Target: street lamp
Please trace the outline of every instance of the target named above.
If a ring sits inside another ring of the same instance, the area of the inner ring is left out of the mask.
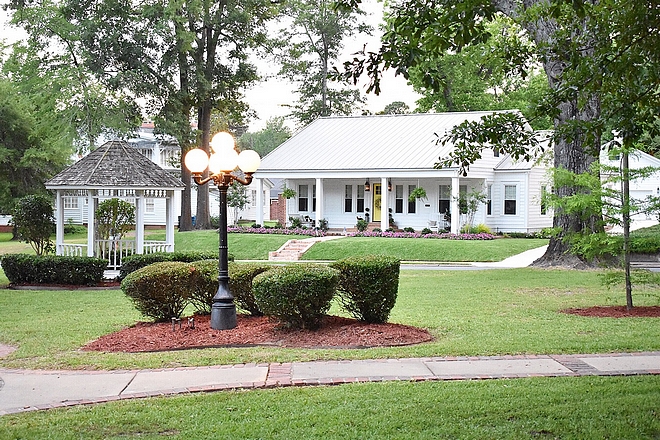
[[[211,328],[218,330],[223,330],[235,328],[237,324],[236,309],[229,287],[227,232],[227,191],[234,180],[246,186],[251,183],[253,174],[260,165],[260,158],[258,153],[252,150],[246,150],[238,154],[235,149],[235,142],[233,136],[226,132],[221,132],[213,136],[210,145],[212,152],[210,158],[204,150],[197,148],[190,150],[186,155],[184,159],[185,166],[191,173],[196,184],[203,185],[212,180],[220,192],[219,235],[219,263],[218,290],[214,297],[211,312]],[[231,173],[238,168],[244,173],[245,179]],[[209,177],[202,178],[202,173],[208,168]]]

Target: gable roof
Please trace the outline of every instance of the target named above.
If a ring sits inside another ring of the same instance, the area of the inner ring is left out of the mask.
[[[166,189],[176,189],[185,187],[181,180],[161,168],[127,143],[122,141],[111,141],[104,144],[87,155],[46,182],[46,188],[51,189],[65,188],[70,189],[95,188]]]
[[[297,133],[262,159],[261,165],[257,173],[287,170],[331,170],[426,169],[432,169],[435,163],[452,149],[451,145],[443,146],[437,143],[438,138],[457,125],[465,121],[478,121],[483,116],[494,113],[493,111],[479,112],[427,113],[421,114],[356,116],[348,117],[324,117],[316,120]]]

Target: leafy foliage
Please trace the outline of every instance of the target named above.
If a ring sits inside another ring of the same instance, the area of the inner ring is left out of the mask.
[[[96,210],[95,215],[98,220],[98,232],[100,237],[107,240],[111,237],[121,239],[126,233],[134,228],[135,222],[135,207],[130,203],[117,198],[112,198],[99,203],[98,209]]]
[[[50,198],[43,195],[28,195],[18,200],[12,213],[12,221],[19,240],[29,243],[37,255],[43,255],[54,251],[54,246],[50,238],[55,229],[53,209]]]
[[[194,277],[195,269],[192,264],[180,262],[160,262],[140,269],[128,275],[121,283],[121,289],[133,302],[137,310],[145,316],[152,318],[156,322],[164,322],[169,320],[173,317],[179,318],[190,300],[190,295],[194,290]]]
[[[254,316],[262,316],[263,314],[259,308],[254,297],[252,286],[253,279],[258,275],[272,268],[272,266],[263,264],[251,263],[237,263],[231,262],[229,265],[229,289],[234,298],[236,306]],[[214,260],[207,260],[203,261],[197,261],[193,263],[196,269],[197,278],[195,291],[191,295],[191,301],[195,306],[198,312],[206,313],[210,313],[214,297],[218,289],[218,262]]]
[[[122,259],[122,263],[118,279],[123,280],[129,274],[143,267],[159,262],[186,262],[188,263],[200,260],[212,259],[216,259],[216,265],[218,256],[217,252],[190,251],[184,252],[161,253],[141,254],[133,254]],[[231,254],[228,259],[233,261]]]
[[[44,256],[39,256],[23,254],[7,254],[0,258],[3,270],[11,283],[50,284],[85,285],[96,285],[102,280],[107,264],[107,260],[89,257],[69,257],[48,255]]]
[[[400,262],[397,258],[377,255],[368,255],[370,256],[351,257],[332,263],[331,267],[340,271],[338,292],[342,307],[354,317],[359,320],[371,323],[382,323],[387,321],[390,313],[396,302],[399,280]]]
[[[348,83],[340,77],[331,77],[332,61],[338,58],[343,47],[342,41],[345,37],[361,33],[370,33],[370,27],[358,21],[359,11],[339,10],[333,7],[333,2],[326,0],[294,0],[287,3],[282,12],[291,19],[293,23],[280,31],[280,44],[283,49],[280,57],[282,64],[280,74],[297,85],[298,101],[292,107],[292,114],[302,124],[307,124],[320,116],[341,115],[351,115],[364,101],[359,90],[350,88]]]
[[[259,275],[253,280],[253,289],[256,302],[259,308],[265,315],[275,317],[288,327],[307,329],[317,329],[321,324],[321,320],[330,308],[330,303],[335,294],[340,272],[325,266],[303,264],[303,265],[277,267]]]
[[[239,138],[238,143],[241,149],[251,149],[258,152],[261,157],[265,156],[292,136],[290,129],[284,124],[284,117],[276,117],[268,120],[264,129],[253,133],[246,133]]]

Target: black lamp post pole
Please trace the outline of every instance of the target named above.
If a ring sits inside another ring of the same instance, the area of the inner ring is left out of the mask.
[[[236,307],[233,301],[234,298],[229,289],[228,252],[227,223],[227,194],[228,188],[231,183],[232,177],[228,174],[224,174],[221,182],[217,184],[220,196],[219,205],[219,262],[218,291],[214,297],[211,312],[211,329],[222,330],[235,328],[237,325]]]

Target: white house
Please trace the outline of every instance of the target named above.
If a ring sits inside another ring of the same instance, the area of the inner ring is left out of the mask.
[[[535,231],[552,226],[552,213],[541,204],[541,193],[550,188],[546,164],[515,161],[495,149],[483,152],[483,157],[470,166],[467,176],[461,176],[456,168],[434,168],[439,158],[447,156],[452,146],[443,146],[437,142],[439,136],[466,120],[475,121],[492,112],[388,115],[320,118],[308,125],[265,157],[254,177],[260,189],[266,179],[285,179],[286,187],[294,190],[297,194],[287,202],[288,216],[311,217],[319,226],[319,220],[326,219],[330,228],[353,228],[358,218],[368,215],[383,230],[389,228],[389,212],[398,228],[411,227],[418,231],[438,221],[441,227],[445,212],[459,213],[459,194],[476,191],[487,194],[487,202],[480,206],[474,218],[474,224],[484,223],[494,231]],[[427,198],[410,202],[408,196],[417,186],[426,190]],[[458,232],[461,225],[461,215],[451,215],[450,232]],[[257,223],[263,223],[258,216]]]

